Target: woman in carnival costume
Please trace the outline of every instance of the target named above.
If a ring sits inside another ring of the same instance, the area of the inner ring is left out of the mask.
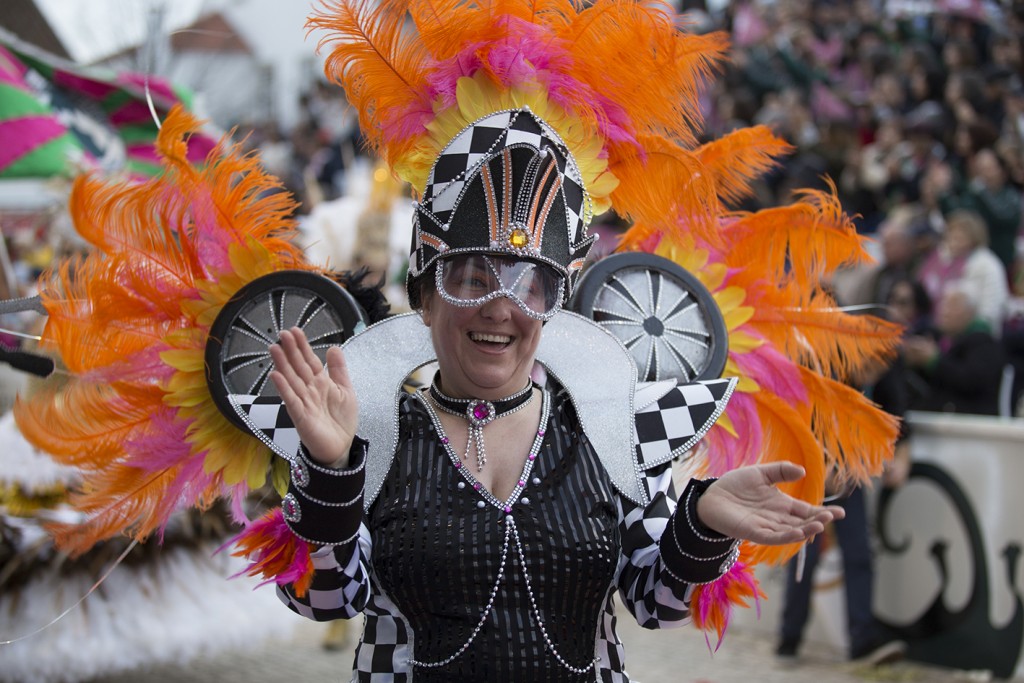
[[[274,300],[270,333],[258,367],[280,392],[233,393],[217,412],[208,389],[210,326],[253,280],[285,269],[316,272],[293,248],[285,198],[261,194],[270,180],[222,148],[202,173],[174,160],[193,121],[171,116],[162,135],[169,173],[148,189],[103,190],[84,181],[78,187],[86,231],[118,266],[86,263],[74,273],[64,269],[43,288],[52,340],[70,353],[99,334],[148,320],[146,334],[125,334],[116,358],[78,351],[80,391],[102,399],[89,426],[61,424],[69,438],[85,430],[99,437],[80,507],[91,514],[88,524],[57,530],[67,545],[81,548],[112,533],[150,534],[177,508],[242,495],[270,479],[283,497],[281,508],[245,526],[236,550],[254,560],[249,571],[276,582],[290,608],[311,619],[365,617],[352,680],[628,680],[622,644],[615,632],[614,593],[644,627],[675,627],[691,620],[722,635],[731,605],[759,595],[750,566],[787,558],[842,511],[821,505],[826,466],[859,480],[877,472],[897,433],[892,421],[831,379],[891,349],[899,330],[845,316],[820,285],[829,269],[866,258],[859,240],[830,195],[810,193],[792,207],[744,215],[722,208],[788,147],[761,127],[697,147],[697,93],[726,48],[722,37],[686,35],[666,7],[608,0],[582,8],[570,2],[352,2],[327,5],[310,23],[336,37],[326,68],[345,88],[372,147],[418,195],[407,289],[415,312],[374,323],[338,347],[287,328],[284,301]],[[563,310],[593,241],[586,231],[592,217],[610,208],[633,222],[620,248],[655,252],[688,266],[714,294],[730,332],[726,379],[646,382],[622,344],[596,323]],[[699,469],[721,478],[691,480],[677,498],[670,463],[697,447]],[[19,420],[44,441],[42,425],[65,397],[22,404]],[[436,360],[439,369],[429,386],[411,394],[402,389],[411,372]],[[839,423],[833,407],[840,401],[861,409]],[[138,228],[154,216],[164,238]],[[120,324],[96,326],[98,307]],[[117,380],[112,392],[95,388],[97,379]]]
[[[321,361],[299,332],[284,331],[272,351],[275,382],[300,438],[282,513],[293,533],[317,547],[310,589],[282,586],[289,607],[312,619],[366,617],[352,680],[384,675],[401,680],[627,680],[623,648],[615,632],[613,593],[644,627],[671,627],[687,621],[694,590],[732,577],[742,539],[760,544],[790,544],[810,538],[842,512],[789,497],[775,485],[802,479],[803,468],[785,461],[734,469],[718,479],[691,480],[676,501],[670,461],[693,446],[726,408],[736,378],[659,387],[646,399],[625,350],[589,323],[562,313],[593,241],[586,233],[592,215],[610,206],[654,229],[685,221],[692,234],[711,239],[715,186],[701,181],[696,157],[684,151],[693,119],[692,88],[718,55],[717,39],[681,35],[662,8],[603,1],[581,10],[568,2],[467,4],[412,3],[333,4],[311,22],[337,34],[327,71],[342,82],[379,154],[419,192],[407,287],[414,314],[379,323]],[[281,417],[250,397],[233,397],[251,428],[272,438]],[[396,391],[405,375],[434,358],[439,368],[429,386],[411,395]],[[677,439],[656,454],[650,421],[658,422]],[[545,368],[546,384],[531,380],[535,361]],[[658,405],[634,423],[635,409]]]

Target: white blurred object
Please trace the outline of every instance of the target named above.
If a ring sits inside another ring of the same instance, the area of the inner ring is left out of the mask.
[[[0,416],[0,444],[4,444],[0,451],[0,487],[4,484],[17,484],[26,492],[48,490],[58,486],[65,487],[77,481],[76,469],[59,464],[46,454],[38,450],[27,441],[18,428],[12,412]]]
[[[243,569],[243,561],[224,553],[214,556],[214,543],[192,549],[181,548],[162,553],[158,561],[133,566],[123,565],[114,570],[104,585],[52,626],[24,640],[0,646],[0,683],[77,683],[147,665],[171,662],[187,662],[197,657],[229,649],[258,649],[266,639],[289,639],[299,619],[289,619],[270,585],[254,591],[257,581],[247,577],[228,580],[231,575]],[[85,572],[65,575],[56,567],[41,572],[17,592],[0,594],[0,641],[13,640],[42,628],[88,591],[95,580]]]
[[[326,265],[335,270],[351,269],[355,265],[360,246],[357,242],[360,218],[365,215],[374,185],[374,165],[364,158],[359,158],[347,173],[346,194],[337,199],[317,204],[310,214],[301,219],[304,250],[309,261],[318,265]],[[395,286],[407,262],[410,250],[413,220],[412,202],[402,194],[394,198],[390,207],[390,224],[387,237],[388,266],[386,294],[393,307],[400,305],[405,296],[403,287]]]

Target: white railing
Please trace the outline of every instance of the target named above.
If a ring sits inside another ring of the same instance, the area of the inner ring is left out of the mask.
[[[910,413],[907,418],[912,428],[911,452],[914,465],[909,482],[893,493],[879,492],[877,509],[881,544],[876,559],[875,612],[881,619],[905,631],[911,644],[911,656],[935,663],[967,669],[991,670],[998,677],[1024,676],[1024,507],[1024,419],[933,413]]]

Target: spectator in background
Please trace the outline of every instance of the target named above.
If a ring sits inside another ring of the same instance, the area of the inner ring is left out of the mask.
[[[885,304],[886,317],[904,328],[903,334],[905,339],[927,334],[934,329],[932,314],[932,302],[919,281],[909,276],[892,282]],[[900,379],[905,393],[907,406],[917,404],[919,398],[930,393],[930,386],[919,374],[908,370],[903,348],[901,345],[898,359],[901,371]]]
[[[895,208],[882,223],[876,235],[881,252],[877,263],[837,275],[834,284],[838,298],[843,305],[880,304],[887,300],[895,282],[911,278],[917,267],[917,252],[913,226],[920,220],[920,212],[909,205]]]
[[[958,190],[953,185],[951,176],[946,183],[946,193],[939,202],[945,213],[957,208],[971,209],[979,214],[987,227],[991,248],[1008,273],[1013,269],[1016,253],[1016,241],[1022,220],[1021,191],[1010,184],[1007,170],[1001,158],[990,148],[982,148],[974,154],[969,163],[969,178],[967,184]]]
[[[1004,97],[1004,103],[1005,115],[1003,120],[1002,137],[1019,149],[1024,141],[1024,84],[1018,79],[1011,82]],[[1019,184],[1024,178],[1016,177],[1013,181]]]
[[[906,643],[894,637],[872,614],[874,571],[870,539],[870,527],[864,490],[859,486],[852,486],[834,502],[845,509],[845,518],[831,523],[842,555],[849,650],[849,658],[856,662],[874,666],[899,661],[906,651]],[[787,582],[776,655],[783,661],[795,660],[809,616],[813,573],[818,564],[824,540],[824,533],[806,545],[801,577],[799,556],[787,564]],[[902,361],[898,358],[890,365],[880,362],[863,368],[859,375],[851,379],[851,384],[862,391],[890,414],[902,418],[907,408],[907,388]],[[897,488],[905,484],[910,472],[909,434],[907,423],[901,421],[901,430],[897,440],[893,459],[888,462],[881,480],[886,487]],[[843,488],[842,482],[832,482],[831,489]]]
[[[936,308],[934,334],[908,337],[904,343],[904,357],[908,367],[915,371],[928,387],[928,392],[912,401],[910,407],[917,410],[992,415],[999,415],[998,396],[1004,368],[1008,361],[1004,348],[992,334],[988,324],[978,317],[978,294],[968,283],[960,281],[947,287]]]
[[[907,140],[908,153],[904,155],[899,166],[891,177],[889,197],[895,203],[914,203],[921,200],[921,187],[923,179],[927,177],[932,168],[945,162],[948,155],[947,149],[940,139],[947,125],[947,121],[940,105],[934,102],[925,102],[908,113],[905,118],[905,132]]]
[[[854,146],[849,152],[848,162],[841,176],[841,187],[854,202],[858,211],[870,222],[878,223],[874,216],[885,213],[890,204],[893,178],[897,177],[903,164],[910,155],[909,143],[904,139],[903,124],[901,117],[891,115],[878,123],[873,140],[862,147]]]
[[[986,323],[991,334],[998,338],[1001,334],[1006,305],[1009,297],[1006,272],[1001,262],[988,247],[988,233],[985,223],[976,212],[965,210],[956,210],[948,216],[942,241],[923,264],[918,276],[933,301],[939,301],[943,298],[944,290],[957,281],[963,282],[973,291],[974,306],[977,317]]]
[[[932,302],[924,288],[918,280],[908,276],[904,276],[896,279],[892,282],[884,302],[890,318],[904,327],[906,336],[913,336],[923,334],[933,328],[932,315]]]
[[[953,134],[950,158],[950,162],[961,168],[966,168],[971,159],[982,149],[992,147],[998,141],[998,131],[992,123],[982,118],[969,121],[958,121]]]

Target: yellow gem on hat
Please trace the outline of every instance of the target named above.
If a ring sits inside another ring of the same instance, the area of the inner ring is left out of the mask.
[[[517,228],[512,231],[509,237],[509,243],[516,249],[526,247],[529,241],[529,236],[525,230]]]

